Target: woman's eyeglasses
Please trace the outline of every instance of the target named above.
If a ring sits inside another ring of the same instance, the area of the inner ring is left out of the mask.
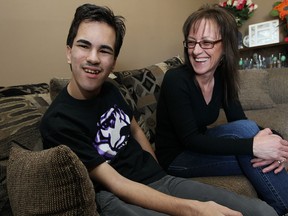
[[[212,41],[207,40],[203,40],[196,42],[198,41],[183,41],[183,46],[186,48],[195,48],[195,47],[198,43],[199,45],[202,49],[211,49],[215,46],[214,45],[222,41],[222,39],[218,39],[220,40]]]

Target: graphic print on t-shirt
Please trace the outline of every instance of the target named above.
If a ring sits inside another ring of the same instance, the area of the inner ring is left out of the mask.
[[[124,112],[124,111],[118,108],[116,104],[111,108],[100,117],[100,121],[97,124],[97,130],[95,139],[93,143],[94,146],[97,150],[99,154],[103,156],[107,160],[111,160],[123,146],[125,146],[130,135],[130,129],[129,131],[130,123],[130,118]]]

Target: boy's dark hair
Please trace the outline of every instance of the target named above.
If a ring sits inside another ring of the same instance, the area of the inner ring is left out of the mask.
[[[72,48],[73,44],[73,42],[77,34],[80,24],[84,21],[95,21],[107,23],[110,26],[115,30],[116,35],[115,48],[114,46],[115,52],[115,57],[117,58],[120,52],[120,51],[123,41],[126,29],[124,22],[124,18],[121,16],[115,16],[112,10],[107,7],[103,7],[91,4],[82,4],[84,5],[78,7],[76,10],[73,21],[72,21],[67,38],[66,43],[66,45]]]

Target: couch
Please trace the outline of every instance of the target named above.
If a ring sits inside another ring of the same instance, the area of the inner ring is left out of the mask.
[[[38,128],[41,118],[51,102],[62,88],[66,85],[69,80],[64,78],[52,78],[49,84],[45,83],[0,87],[0,129],[0,215],[97,215],[94,199],[95,196],[92,183],[84,166],[74,153],[67,147],[63,145],[47,150],[43,150],[40,134]],[[286,124],[288,120],[288,73],[285,68],[280,69],[255,70],[240,71],[241,85],[240,99],[246,114],[251,119],[256,120],[262,127],[271,127],[279,132],[287,139],[288,135],[288,128]],[[136,119],[153,145],[155,136],[155,118],[157,101],[164,73],[169,69],[180,65],[184,62],[178,55],[162,62],[139,69],[114,72],[108,80],[114,83],[120,90],[127,102],[133,108]],[[194,178],[192,179],[228,189],[237,193],[256,198],[257,194],[250,182],[243,176],[229,176],[225,177],[216,177]],[[216,124],[223,123],[225,119],[222,111]]]

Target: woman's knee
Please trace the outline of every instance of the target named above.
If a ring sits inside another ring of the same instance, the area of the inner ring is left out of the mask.
[[[241,138],[250,138],[255,136],[259,131],[260,130],[258,126],[255,121],[249,120],[239,120],[231,122],[230,122],[207,130],[206,134],[212,136],[219,137],[236,138],[234,139]]]
[[[236,127],[238,127],[240,132],[242,131],[242,135],[240,134],[238,135],[245,137],[254,137],[260,130],[256,122],[251,120],[240,120],[233,122],[237,125]],[[235,127],[235,125],[233,126]]]

